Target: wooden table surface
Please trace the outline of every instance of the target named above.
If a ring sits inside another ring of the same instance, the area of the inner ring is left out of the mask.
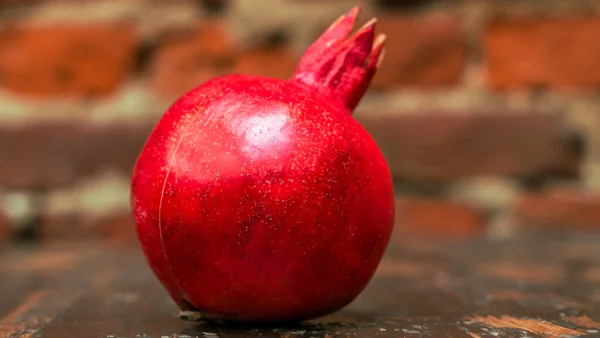
[[[375,277],[364,292],[350,306],[335,314],[291,327],[227,327],[181,320],[177,315],[177,309],[149,270],[137,246],[129,248],[88,244],[71,245],[19,246],[2,249],[0,256],[0,337],[182,337],[465,337],[600,337],[600,237],[524,240],[490,244],[483,239],[467,242],[437,243],[428,241],[405,243],[393,241]]]

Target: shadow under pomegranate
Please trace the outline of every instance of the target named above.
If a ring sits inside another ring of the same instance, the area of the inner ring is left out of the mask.
[[[186,335],[196,335],[201,332],[222,331],[229,333],[245,333],[260,332],[261,337],[277,337],[281,337],[281,333],[287,333],[303,335],[305,333],[310,335],[319,334],[334,334],[337,332],[350,329],[359,329],[370,328],[376,326],[376,319],[372,317],[364,316],[344,311],[305,321],[258,322],[244,322],[225,320],[217,318],[213,318],[209,315],[205,317],[199,312],[180,311],[179,316],[183,320],[198,323],[194,327],[179,332],[179,334]]]

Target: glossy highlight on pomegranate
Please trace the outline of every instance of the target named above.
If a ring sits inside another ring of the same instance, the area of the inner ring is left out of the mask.
[[[353,117],[352,112],[366,91],[383,55],[384,36],[375,37],[375,18],[351,35],[359,10],[357,6],[335,21],[305,53],[290,80],[242,75],[229,75],[215,78],[197,87],[178,99],[162,117],[147,140],[135,165],[131,186],[131,199],[137,232],[143,251],[152,270],[181,309],[201,313],[208,318],[247,322],[301,321],[325,315],[345,307],[359,295],[373,276],[390,239],[394,215],[393,184],[387,163],[373,139]]]

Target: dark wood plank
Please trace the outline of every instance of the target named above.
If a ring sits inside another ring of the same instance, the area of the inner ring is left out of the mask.
[[[38,249],[31,247],[20,247],[3,253],[0,257],[0,326],[0,337],[31,337],[38,336],[41,328],[67,308],[81,295],[84,290],[77,274],[83,257],[73,251],[63,250],[51,250],[38,254]]]
[[[600,337],[600,238],[568,239],[523,240],[519,242],[492,243],[481,240],[466,242],[418,242],[404,243],[395,238],[374,279],[367,288],[351,305],[335,314],[289,327],[229,327],[183,321],[177,317],[178,310],[152,275],[138,249],[101,246],[59,246],[8,250],[0,258],[0,319],[0,337],[203,337],[503,337]]]

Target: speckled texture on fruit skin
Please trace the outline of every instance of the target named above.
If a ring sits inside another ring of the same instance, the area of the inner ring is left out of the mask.
[[[293,82],[253,76],[232,75],[213,79],[183,96],[167,111],[150,136],[137,161],[132,180],[132,203],[142,248],[155,274],[182,309],[203,311],[215,317],[243,321],[269,321],[302,320],[321,316],[346,306],[365,288],[379,263],[391,235],[394,213],[393,187],[389,169],[377,145],[346,108],[311,89]]]

